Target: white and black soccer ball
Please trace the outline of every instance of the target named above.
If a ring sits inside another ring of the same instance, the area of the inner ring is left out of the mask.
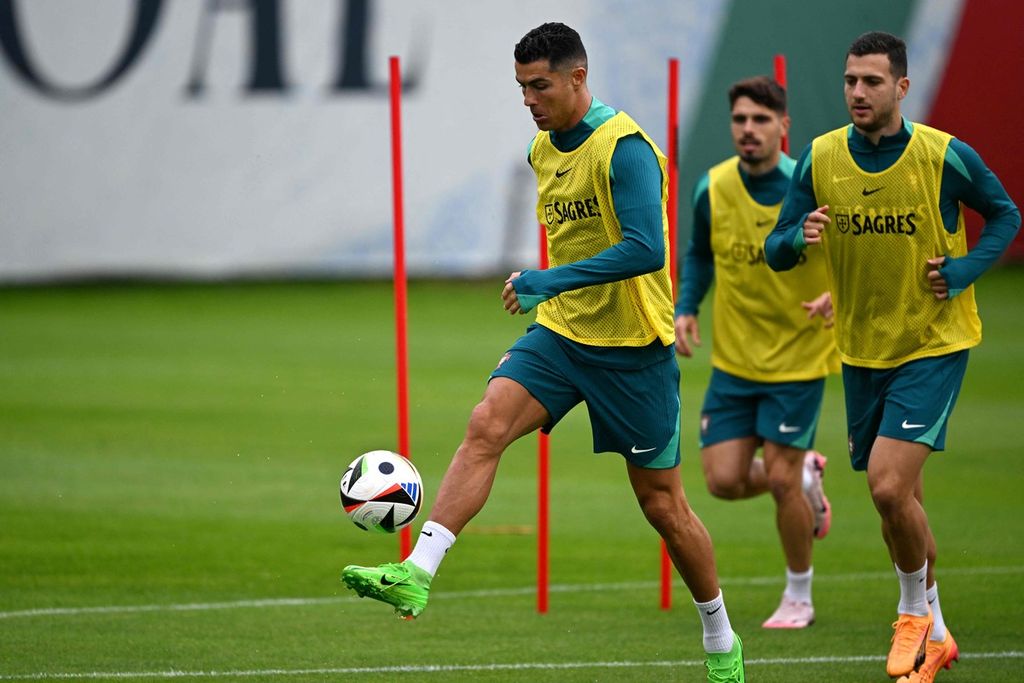
[[[418,513],[422,503],[422,479],[411,461],[397,453],[385,450],[376,450],[365,453],[354,460],[340,479],[340,494],[342,507],[353,523],[361,529],[392,533],[412,522]]]

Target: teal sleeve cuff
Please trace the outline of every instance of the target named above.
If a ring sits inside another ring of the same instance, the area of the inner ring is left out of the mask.
[[[798,252],[802,252],[807,246],[804,238],[803,229],[803,225],[806,220],[808,214],[804,214],[795,227],[795,233],[792,240],[792,247]]]
[[[517,292],[517,298],[523,313],[528,313],[541,303],[549,299],[542,295],[534,295],[518,294]]]

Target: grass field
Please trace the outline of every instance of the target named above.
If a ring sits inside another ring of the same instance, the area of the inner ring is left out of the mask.
[[[672,610],[658,609],[658,542],[634,503],[618,456],[592,454],[585,410],[574,411],[552,435],[552,600],[547,616],[535,612],[535,438],[526,438],[506,452],[490,503],[457,542],[437,577],[429,609],[416,621],[400,621],[383,605],[352,597],[337,580],[342,565],[390,560],[397,554],[397,539],[359,531],[342,516],[336,491],[340,473],[360,451],[396,447],[391,286],[375,283],[300,283],[296,284],[83,286],[0,289],[0,680],[217,678],[253,681],[703,681],[699,621],[679,580]],[[947,451],[927,466],[926,501],[940,547],[939,576],[944,612],[964,657],[941,681],[1019,681],[1024,663],[1024,543],[1022,436],[1024,432],[1024,321],[1018,312],[1024,269],[1002,269],[985,276],[978,293],[986,340],[972,355],[964,390],[952,420]],[[817,446],[832,459],[825,482],[835,511],[832,533],[815,547],[817,625],[798,633],[766,632],[759,627],[781,594],[783,567],[769,499],[728,503],[709,498],[701,479],[693,431],[708,370],[707,348],[683,366],[684,478],[690,500],[712,533],[732,623],[745,639],[750,681],[882,681],[898,591],[862,477],[848,469],[840,382],[830,379]],[[409,292],[412,456],[425,477],[428,505],[488,373],[528,321],[500,311],[498,279],[484,283],[413,283]]]

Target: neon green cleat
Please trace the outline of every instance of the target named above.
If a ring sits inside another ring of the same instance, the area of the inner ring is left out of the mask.
[[[742,642],[738,634],[734,633],[734,642],[731,650],[727,653],[706,653],[707,657],[705,662],[708,672],[707,680],[711,683],[745,683],[744,662]]]
[[[369,597],[392,605],[398,615],[405,617],[416,617],[422,612],[427,603],[432,576],[427,572],[409,561],[398,563],[386,563],[376,567],[366,567],[351,565],[344,568],[341,579],[346,586],[357,593],[361,597]]]

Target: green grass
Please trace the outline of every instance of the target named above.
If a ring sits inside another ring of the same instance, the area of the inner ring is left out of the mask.
[[[658,609],[658,540],[636,507],[618,456],[592,454],[585,410],[574,411],[552,434],[551,612],[537,615],[534,595],[535,525],[535,439],[528,436],[505,453],[490,503],[460,538],[437,577],[429,610],[416,622],[397,620],[386,606],[351,597],[337,579],[342,565],[390,560],[397,554],[397,539],[359,531],[343,517],[337,497],[337,480],[349,461],[365,450],[397,447],[391,286],[377,283],[298,283],[294,284],[85,286],[0,289],[0,680],[167,678],[157,672],[205,672],[248,681],[627,681],[702,680],[699,621],[679,580],[670,612]],[[694,429],[708,370],[707,347],[683,365],[684,479],[690,500],[712,533],[731,619],[746,643],[749,681],[887,681],[883,665],[898,593],[862,476],[848,468],[840,381],[829,380],[818,445],[832,459],[826,481],[835,514],[832,533],[815,547],[817,625],[797,633],[766,632],[758,626],[778,602],[783,567],[769,499],[727,503],[709,498],[699,472]],[[1023,323],[1017,311],[1024,269],[1004,269],[988,274],[978,289],[986,340],[973,354],[945,452],[926,469],[926,501],[940,549],[939,572],[944,612],[966,658],[941,681],[1019,681],[1024,552],[1020,494],[1024,473],[1020,452],[1024,406]],[[499,279],[484,283],[416,282],[410,287],[411,453],[425,479],[428,506],[488,374],[528,320],[501,312]]]

